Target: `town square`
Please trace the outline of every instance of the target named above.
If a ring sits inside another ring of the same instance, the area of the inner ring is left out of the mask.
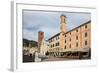
[[[79,60],[84,60],[91,59],[91,14],[89,13],[78,13],[66,12],[62,12],[44,11],[33,11],[23,10],[23,27],[22,31],[23,35],[23,50],[22,48],[23,55],[23,61],[24,63],[31,62],[45,62],[50,61],[48,62],[55,61],[62,61]]]

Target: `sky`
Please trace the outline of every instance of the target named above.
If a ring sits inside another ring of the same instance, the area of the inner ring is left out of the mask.
[[[38,33],[39,31],[43,31],[44,33],[44,39],[46,40],[56,34],[60,32],[60,17],[62,14],[66,15],[66,23],[67,31],[68,31],[90,20],[91,20],[91,14],[89,13],[82,13],[76,12],[78,13],[74,12],[60,12],[44,11],[37,11],[27,10],[23,10],[22,17],[22,25],[23,29],[22,27],[23,34],[23,38],[30,40],[32,40],[37,41],[38,39]]]

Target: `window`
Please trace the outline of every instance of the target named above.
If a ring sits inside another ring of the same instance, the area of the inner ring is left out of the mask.
[[[87,46],[87,39],[85,42],[85,46]]]
[[[85,28],[87,28],[87,25],[85,25]]]
[[[66,35],[65,36],[66,38]]]
[[[66,39],[65,42],[66,44]]]
[[[66,49],[66,45],[65,48],[63,49]]]
[[[71,36],[71,31],[70,34]]]
[[[76,36],[76,40],[78,40],[78,36]]]
[[[78,29],[75,31],[78,32]]]
[[[69,48],[71,48],[71,44],[70,43]]]
[[[85,37],[87,37],[87,31],[85,34]]]
[[[71,37],[70,40],[71,42]]]
[[[59,46],[59,42],[55,44],[55,46]]]
[[[53,46],[54,48],[54,43]]]
[[[59,36],[57,36],[56,39],[57,41],[59,38]]]
[[[76,44],[76,47],[78,47],[78,41]]]
[[[59,47],[59,43],[58,41],[58,45]]]
[[[54,45],[57,46],[57,43]]]
[[[65,17],[64,19],[64,23],[66,23]]]

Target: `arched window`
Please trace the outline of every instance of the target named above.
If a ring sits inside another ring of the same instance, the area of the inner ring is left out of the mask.
[[[87,32],[85,32],[85,37],[87,37]]]
[[[66,44],[65,47],[64,49],[66,49]]]

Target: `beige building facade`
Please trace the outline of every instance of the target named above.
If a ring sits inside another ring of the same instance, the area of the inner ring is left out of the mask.
[[[49,50],[47,51],[52,52],[57,52],[72,51],[85,51],[89,49],[91,49],[91,21],[88,21],[82,24],[81,25],[74,28],[68,31],[67,30],[66,25],[67,27],[66,16],[65,15],[61,15],[60,18],[61,19],[60,24],[60,32],[48,39],[49,43]]]

